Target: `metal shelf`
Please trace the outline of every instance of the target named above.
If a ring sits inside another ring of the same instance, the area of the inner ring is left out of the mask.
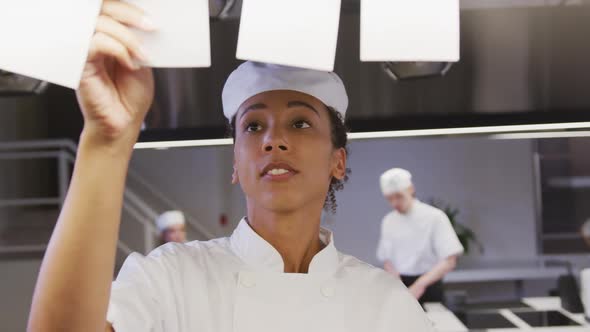
[[[56,197],[51,197],[47,198],[34,198],[16,199],[0,200],[0,208],[7,207],[18,207],[41,206],[60,206],[61,202],[60,198]]]
[[[14,254],[19,253],[17,254],[28,253],[41,253],[45,251],[47,247],[46,243],[41,245],[18,245],[4,246],[0,246],[0,254]]]
[[[550,187],[559,188],[582,189],[590,189],[590,176],[570,176],[568,177],[557,177],[551,178],[546,182]]]

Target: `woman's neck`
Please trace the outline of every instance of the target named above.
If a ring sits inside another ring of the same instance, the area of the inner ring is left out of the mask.
[[[278,251],[282,258],[284,263],[284,272],[289,273],[307,273],[311,262],[314,256],[323,249],[324,245],[320,240],[319,235],[321,210],[314,213],[310,213],[310,209],[301,209],[294,213],[278,213],[257,207],[248,206],[248,214],[247,218],[250,225],[254,231],[268,242]]]

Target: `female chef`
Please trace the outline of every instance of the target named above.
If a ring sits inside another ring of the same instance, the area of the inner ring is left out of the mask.
[[[111,285],[125,179],[129,160],[144,117],[152,101],[154,89],[151,70],[137,67],[134,59],[145,58],[131,27],[152,31],[153,26],[139,9],[125,2],[105,0],[77,95],[85,119],[74,172],[68,195],[45,256],[36,287],[29,322],[29,331],[114,331],[121,332],[174,331],[259,332],[272,331],[431,331],[431,325],[417,302],[398,279],[337,250],[332,233],[320,227],[321,212],[325,205],[334,209],[334,193],[346,179],[346,134],[342,120],[347,107],[347,96],[341,80],[333,73],[245,62],[229,76],[222,94],[223,110],[233,129],[234,143],[233,183],[240,185],[246,197],[247,212],[231,236],[206,242],[172,243],[161,246],[145,257],[135,253],[128,257],[115,281]]]
[[[415,298],[419,299],[420,303],[431,302],[444,302],[443,293],[442,278],[455,268],[458,256],[462,254],[464,250],[447,216],[443,211],[422,202],[415,198],[415,190],[410,172],[400,168],[393,168],[383,173],[380,178],[380,184],[383,195],[394,209],[382,219],[381,236],[377,251],[377,258],[384,263],[385,270],[401,279]]]

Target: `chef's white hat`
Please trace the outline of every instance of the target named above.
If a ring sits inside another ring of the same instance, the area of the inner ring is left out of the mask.
[[[185,224],[185,216],[181,211],[173,210],[171,211],[167,211],[160,215],[157,219],[156,224],[159,230],[162,231],[172,226]]]
[[[381,174],[380,180],[380,184],[383,195],[386,196],[402,191],[408,188],[412,185],[412,176],[410,172],[404,169],[400,168],[393,168]]]
[[[237,112],[239,107],[249,98],[263,92],[278,90],[291,90],[301,92],[312,96],[323,102],[327,106],[334,108],[344,119],[348,103],[348,97],[343,82],[336,73],[270,64],[247,61],[232,72],[226,82],[222,92],[222,99],[224,115],[229,121]]]

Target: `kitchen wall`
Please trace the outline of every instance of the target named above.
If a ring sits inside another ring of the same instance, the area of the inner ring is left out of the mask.
[[[389,139],[351,142],[349,163],[352,173],[349,181],[342,192],[338,193],[338,213],[334,216],[328,216],[327,225],[335,231],[337,245],[341,250],[372,263],[377,263],[374,254],[381,219],[390,209],[379,192],[378,177],[383,171],[394,166],[407,168],[413,172],[419,198],[427,202],[433,198],[446,202],[460,209],[459,221],[474,230],[485,247],[484,258],[488,259],[536,257],[536,249],[532,163],[532,142],[528,140],[492,140],[484,138],[429,138],[425,139]],[[243,198],[239,188],[230,184],[232,152],[231,147],[218,147],[136,151],[131,164],[133,168],[217,235],[228,235],[245,210]],[[219,223],[219,216],[223,213],[229,216],[230,226],[222,227]],[[483,256],[475,251],[472,256]]]
[[[504,141],[481,138],[458,138],[438,139],[422,139],[386,140],[354,142],[351,147],[352,152],[350,162],[353,173],[350,182],[339,197],[340,207],[334,226],[341,249],[352,253],[370,262],[375,262],[374,253],[381,217],[390,210],[381,196],[378,185],[378,176],[385,170],[393,166],[406,168],[412,171],[419,198],[426,202],[433,198],[444,201],[458,208],[460,212],[457,220],[473,229],[485,247],[484,257],[489,259],[534,257],[536,253],[532,162],[532,141]]]

